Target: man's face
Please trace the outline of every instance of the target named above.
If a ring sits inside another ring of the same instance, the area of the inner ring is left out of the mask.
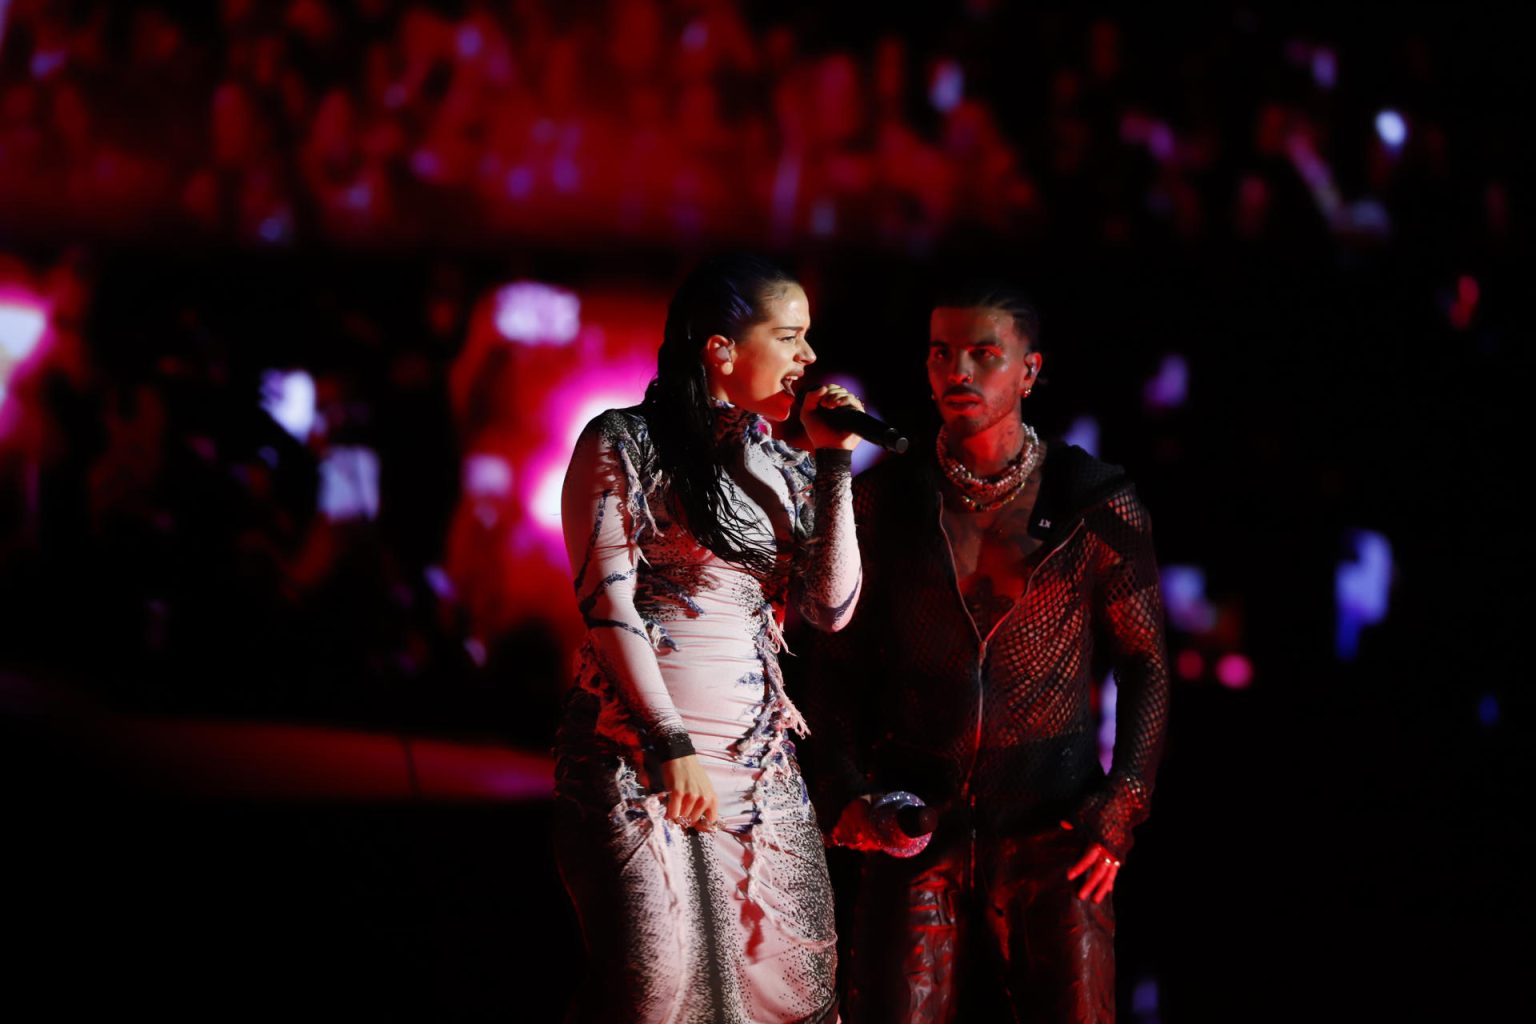
[[[953,436],[969,436],[983,432],[1007,417],[1018,417],[1020,397],[1032,386],[1041,365],[1041,355],[1030,351],[1028,341],[1020,335],[1011,315],[993,308],[936,307],[931,314],[928,364],[929,381],[944,423]]]

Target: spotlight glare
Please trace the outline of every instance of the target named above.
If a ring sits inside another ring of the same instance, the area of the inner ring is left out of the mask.
[[[1400,113],[1390,108],[1381,111],[1377,116],[1375,122],[1376,131],[1384,144],[1394,150],[1402,147],[1406,141],[1408,130],[1406,121]]]
[[[545,343],[563,345],[577,338],[580,327],[580,303],[578,297],[572,292],[534,281],[517,281],[501,287],[495,294],[493,318],[498,331],[510,342],[525,344]]]
[[[1248,658],[1236,653],[1223,656],[1216,664],[1215,673],[1218,680],[1222,685],[1232,689],[1245,689],[1251,684],[1253,677],[1253,667]]]

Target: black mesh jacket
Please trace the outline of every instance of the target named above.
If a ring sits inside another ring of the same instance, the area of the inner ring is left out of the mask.
[[[831,824],[847,801],[860,793],[904,789],[916,793],[942,812],[935,846],[972,831],[977,837],[1016,835],[1051,828],[1064,818],[1122,858],[1131,846],[1131,828],[1145,818],[1167,722],[1169,681],[1161,599],[1149,518],[1125,473],[1072,445],[1051,444],[1029,530],[1043,542],[1029,561],[1029,581],[1020,600],[984,641],[964,604],[941,520],[940,472],[933,456],[891,459],[860,476],[854,483],[855,512],[866,579],[860,606],[849,629],[819,639],[804,706],[813,732],[802,748],[824,826]],[[1118,690],[1113,766],[1107,777],[1099,763],[1094,690],[1110,670]]]

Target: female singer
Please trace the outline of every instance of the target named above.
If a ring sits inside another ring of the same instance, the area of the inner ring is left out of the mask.
[[[640,406],[604,412],[587,425],[573,453],[562,496],[563,527],[579,606],[588,627],[557,739],[557,855],[583,928],[591,973],[571,1012],[575,1021],[835,1021],[833,906],[820,836],[788,734],[806,730],[784,687],[778,660],[788,600],[818,629],[838,630],[852,617],[862,578],[850,498],[850,456],[859,439],[824,425],[817,408],[863,405],[842,387],[824,386],[805,394],[801,416],[815,456],[774,439],[766,421],[785,421],[814,353],[806,337],[811,321],[806,293],[785,271],[752,256],[706,260],[681,286],[669,308],[656,374]]]

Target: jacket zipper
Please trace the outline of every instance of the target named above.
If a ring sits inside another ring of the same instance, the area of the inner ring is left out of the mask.
[[[968,883],[974,886],[976,855],[975,797],[973,783],[982,737],[985,692],[982,679],[989,641],[1001,626],[1027,600],[1035,576],[1054,555],[1064,548],[1084,524],[1080,518],[1062,539],[1044,555],[1030,572],[1024,589],[1014,604],[983,638],[965,602],[964,596],[960,589],[952,542],[943,524],[943,496],[940,492],[938,522],[949,556],[949,569],[955,593],[980,644],[974,673],[977,704],[972,756],[961,793],[968,803],[970,826]]]

